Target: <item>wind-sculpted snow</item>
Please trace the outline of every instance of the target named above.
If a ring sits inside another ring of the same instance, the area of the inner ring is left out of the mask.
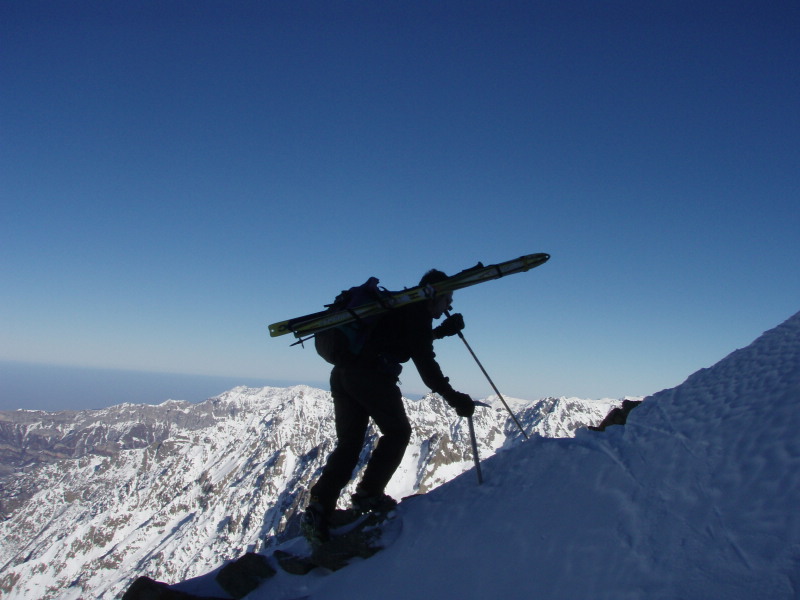
[[[248,550],[260,550],[295,532],[297,509],[305,504],[309,484],[316,478],[335,441],[330,393],[303,386],[288,388],[238,388],[199,404],[172,401],[156,406],[123,405],[102,410],[71,413],[3,412],[4,444],[15,472],[6,477],[2,495],[8,518],[0,526],[0,594],[5,598],[113,598],[142,572],[158,580],[177,581],[199,575]],[[432,396],[420,401],[406,401],[415,436],[387,492],[397,497],[431,490],[473,466],[466,425],[439,397]],[[533,402],[509,399],[529,433],[572,436],[578,427],[599,423],[615,402],[556,398]],[[480,454],[486,458],[502,447],[512,445],[521,437],[497,399],[490,399],[493,408],[479,408],[474,418]],[[56,461],[56,449],[65,457]]]

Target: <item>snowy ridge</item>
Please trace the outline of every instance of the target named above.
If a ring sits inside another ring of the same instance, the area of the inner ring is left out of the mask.
[[[72,413],[2,413],[3,446],[16,471],[6,477],[2,495],[8,518],[0,524],[0,593],[5,598],[113,598],[142,572],[161,580],[176,581],[201,575],[248,550],[263,550],[296,530],[295,513],[305,503],[307,490],[331,449],[335,437],[329,392],[303,386],[288,388],[237,388],[199,404],[171,401],[154,406],[128,404],[101,410]],[[415,436],[387,492],[397,497],[430,490],[473,467],[465,425],[437,395],[406,403]],[[574,436],[575,428],[598,423],[605,415],[608,404],[572,399],[547,399],[536,402],[514,401],[525,428]],[[479,409],[474,418],[482,458],[514,443],[520,436],[503,408]],[[541,424],[563,418],[565,425]]]
[[[281,573],[250,594],[248,600],[286,600],[304,595],[319,600],[347,600],[372,597],[377,589],[386,600],[410,598],[526,599],[659,600],[771,600],[800,598],[800,313],[712,367],[695,373],[680,386],[651,396],[629,415],[627,425],[602,432],[580,431],[574,439],[536,438],[497,453],[482,465],[486,483],[479,488],[469,472],[400,507],[404,533],[393,545],[373,557],[323,577],[292,578]],[[203,578],[183,584],[183,590],[213,591],[213,580]]]

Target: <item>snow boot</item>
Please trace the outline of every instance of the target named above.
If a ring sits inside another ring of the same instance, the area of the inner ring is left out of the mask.
[[[301,529],[303,534],[313,547],[317,547],[330,540],[330,535],[329,512],[323,507],[321,503],[312,499],[301,518]]]
[[[397,506],[397,502],[391,497],[383,493],[372,495],[361,492],[357,492],[351,496],[351,501],[353,509],[363,514],[368,512],[387,513],[391,511]]]

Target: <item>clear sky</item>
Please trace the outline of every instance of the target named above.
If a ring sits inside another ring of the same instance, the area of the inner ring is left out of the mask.
[[[455,272],[481,261],[488,264],[535,252],[550,252],[552,260],[536,270],[458,292],[453,309],[465,314],[467,338],[502,391],[512,397],[645,395],[673,386],[800,311],[800,6],[796,1],[322,2],[18,2],[0,1],[0,360],[200,375],[325,385],[328,367],[311,348],[290,347],[291,337],[269,338],[267,324],[322,309],[340,290],[377,275],[390,290],[413,285],[429,267]],[[480,397],[492,391],[456,337],[438,343],[440,361],[456,388]],[[411,366],[402,377],[405,393],[425,392]],[[2,408],[16,404],[6,391]]]

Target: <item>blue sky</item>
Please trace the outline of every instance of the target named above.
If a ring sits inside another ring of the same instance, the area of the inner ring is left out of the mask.
[[[413,285],[430,266],[452,273],[482,260],[486,264],[544,251],[553,259],[534,271],[459,292],[454,306],[467,320],[466,336],[502,391],[514,397],[644,395],[674,386],[800,310],[800,34],[798,2],[148,2],[0,2],[0,97],[2,212],[0,223],[0,361],[240,378],[243,384],[267,380],[325,385],[328,366],[309,348],[290,347],[291,338],[269,338],[267,324],[318,310],[342,289],[375,275],[390,289]],[[455,387],[479,397],[492,391],[456,338],[439,343],[438,354]],[[405,393],[425,391],[411,366],[402,377]],[[13,395],[0,389],[2,407],[15,407]]]

